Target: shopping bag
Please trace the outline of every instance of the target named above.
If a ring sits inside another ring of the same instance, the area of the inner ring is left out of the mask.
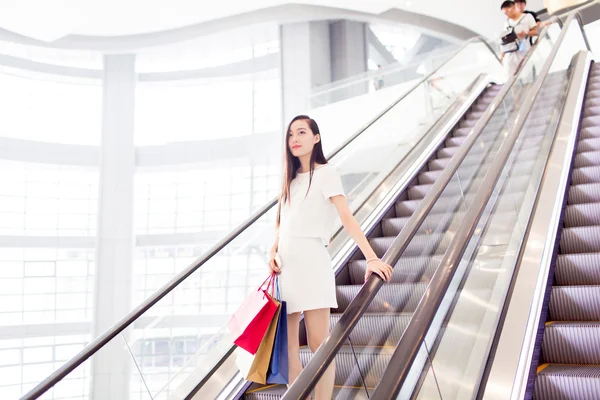
[[[273,319],[278,308],[278,305],[269,293],[269,290],[274,283],[274,276],[270,275],[257,290],[251,292],[236,312],[232,316],[228,323],[228,329],[232,336],[236,345],[255,355],[263,338]],[[268,282],[267,287],[265,290],[264,285]]]
[[[277,305],[277,309],[273,319],[256,353],[248,374],[246,378],[249,381],[261,384],[266,384],[266,380],[272,353],[279,316],[280,310],[280,301],[274,300]]]
[[[276,281],[277,294],[276,298],[280,301],[280,309],[273,349],[268,371],[267,380],[267,384],[288,384],[289,378],[288,349],[287,309],[286,302],[281,300],[279,292],[278,277]]]

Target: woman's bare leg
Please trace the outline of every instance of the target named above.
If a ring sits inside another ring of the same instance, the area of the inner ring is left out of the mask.
[[[304,312],[309,347],[314,354],[324,340],[329,336],[330,328],[330,308],[311,310]],[[335,364],[333,361],[316,385],[314,393],[315,395],[314,400],[332,400],[335,377]]]
[[[289,374],[289,384],[292,384],[300,373],[302,369],[299,353],[299,325],[301,314],[299,311],[298,313],[288,314],[287,318],[288,330],[288,352]]]

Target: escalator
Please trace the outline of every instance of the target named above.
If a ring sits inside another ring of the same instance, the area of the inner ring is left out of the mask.
[[[391,282],[382,287],[354,329],[347,344],[340,349],[335,358],[336,371],[334,399],[363,399],[373,392],[388,364],[395,347],[412,317],[414,311],[451,241],[454,227],[461,222],[464,212],[464,202],[470,203],[504,138],[500,133],[505,126],[505,114],[499,113],[491,119],[478,142],[461,164],[461,185],[452,186],[440,199],[399,261],[395,264]],[[368,239],[379,257],[384,255],[441,173],[476,122],[501,87],[493,86],[488,89],[454,129],[444,144],[392,207]],[[526,178],[533,169],[535,159],[544,138],[545,129],[551,116],[546,114],[550,104],[556,102],[556,92],[564,90],[564,75],[551,76],[541,94],[543,100],[533,109],[530,118],[534,121],[523,135],[523,141],[515,160],[519,167],[517,173]],[[366,264],[363,258],[351,260],[339,273],[337,293],[339,309],[333,311],[331,318],[331,327],[337,323],[362,286]],[[249,399],[277,399],[286,392],[286,387],[280,386],[252,387],[243,398]],[[529,180],[523,179],[514,181],[513,189],[520,192],[514,195],[524,194]],[[309,364],[312,354],[306,345],[301,350],[301,358],[304,365]],[[512,209],[514,199],[507,199],[499,204],[500,209]],[[496,217],[504,220],[502,226],[507,228],[498,234],[504,234],[512,222],[501,214]]]
[[[416,247],[395,265],[392,280],[379,293],[359,323],[348,345],[343,347],[336,357],[335,398],[363,398],[364,394],[362,374],[355,367],[356,361],[367,378],[364,383],[370,391],[374,388],[387,364],[390,356],[423,293],[428,282],[437,265],[431,262],[431,254],[442,254],[447,247],[448,241],[439,233],[433,236],[425,234],[414,239],[431,245],[422,255],[424,249]],[[378,257],[382,257],[410,218],[432,185],[436,181],[502,87],[492,84],[482,94],[451,132],[412,182],[400,196],[368,238]],[[353,258],[339,270],[337,277],[337,298],[339,309],[332,310],[331,327],[335,326],[364,283],[366,261],[358,251]],[[487,142],[496,144],[488,147],[478,147],[464,159],[463,165],[468,165],[470,174],[463,177],[467,183],[473,178],[484,157],[498,148],[500,141],[494,140],[503,123],[500,115],[489,121],[490,129],[483,133],[480,143]],[[253,387],[243,397],[249,399],[275,399],[284,394],[287,388],[281,386]],[[441,220],[431,220],[430,229],[447,228],[453,219],[451,214],[440,213]],[[303,336],[300,354],[303,365],[309,364],[312,354]],[[457,205],[460,193],[454,192],[445,197],[445,209],[450,204]],[[380,339],[376,343],[372,340],[374,335]]]
[[[393,361],[414,327],[423,324],[420,311],[440,275],[445,273],[444,262],[452,253],[452,246],[459,242],[466,247],[470,237],[461,234],[473,208],[482,206],[480,194],[507,148],[507,138],[512,138],[510,164],[514,167],[506,176],[510,183],[509,196],[501,196],[494,204],[494,215],[486,220],[502,228],[475,230],[470,234],[489,235],[478,242],[486,249],[507,246],[511,229],[521,224],[514,214],[515,204],[524,201],[531,184],[529,178],[537,168],[540,151],[548,148],[550,130],[568,80],[563,72],[542,73],[543,86],[537,86],[536,71],[547,64],[554,45],[552,35],[543,35],[530,52],[519,75],[512,77],[502,86],[494,85],[491,78],[482,79],[479,73],[457,77],[455,68],[464,66],[458,58],[450,60],[446,81],[453,84],[454,101],[434,98],[425,90],[428,99],[427,110],[448,110],[443,114],[425,115],[421,124],[415,124],[418,140],[399,141],[389,129],[400,125],[414,107],[404,96],[336,151],[347,167],[355,168],[354,152],[363,157],[361,146],[381,140],[376,166],[377,174],[367,175],[379,179],[376,186],[360,182],[349,191],[349,202],[361,203],[353,209],[360,223],[368,227],[367,236],[378,256],[395,267],[391,283],[384,284],[374,275],[363,285],[365,262],[359,250],[344,235],[338,234],[330,247],[335,250],[338,309],[332,311],[330,337],[314,355],[308,350],[306,338],[301,336],[303,372],[289,390],[283,386],[248,386],[233,363],[235,348],[224,330],[218,331],[203,350],[179,369],[153,375],[131,349],[129,337],[141,337],[155,329],[175,329],[165,323],[178,322],[188,329],[189,323],[184,317],[166,318],[152,314],[153,307],[178,286],[184,289],[198,269],[218,271],[222,264],[210,264],[211,258],[220,252],[238,254],[246,247],[259,254],[265,249],[265,231],[272,228],[272,202],[158,292],[25,396],[24,400],[35,400],[52,388],[68,381],[69,374],[82,373],[98,356],[110,360],[121,352],[131,353],[131,372],[119,365],[96,373],[94,379],[101,378],[108,385],[130,376],[145,386],[129,393],[142,393],[139,398],[165,399],[169,398],[202,399],[212,398],[293,399],[305,397],[318,381],[320,372],[331,362],[336,364],[335,397],[341,399],[382,398],[378,389],[396,375],[396,368],[411,361]],[[534,105],[529,105],[526,129],[513,128],[520,123],[522,106],[527,102],[529,91],[537,87],[540,95]],[[370,203],[357,193],[365,189],[378,203]],[[440,72],[436,71],[422,82],[440,81]],[[427,387],[427,379],[420,379],[419,387]],[[138,323],[145,314],[153,319]],[[468,102],[461,93],[471,92]],[[414,99],[421,99],[416,86]],[[437,342],[434,347],[442,354]]]
[[[222,279],[223,262],[236,264],[236,274],[228,274],[234,284],[227,296],[232,299],[225,312],[233,312],[249,290],[253,290],[265,276],[264,254],[274,222],[275,201],[266,205],[192,264],[181,271],[156,292],[89,344],[74,357],[22,397],[26,400],[38,399],[45,394],[68,393],[71,382],[81,376],[91,376],[93,398],[114,398],[167,399],[174,395],[184,398],[214,398],[224,395],[234,382],[243,382],[234,364],[235,347],[224,327],[227,315],[204,314],[192,305],[178,306],[176,300],[192,301],[208,279]],[[502,88],[492,84],[502,69],[497,57],[484,40],[477,38],[469,41],[446,62],[418,83],[347,140],[328,157],[340,170],[350,206],[359,222],[369,230],[369,238],[381,256],[394,235],[400,231],[417,205],[461,148],[462,142],[469,141],[476,151],[460,159],[473,165],[462,171],[467,190],[477,177],[476,173],[499,145],[498,133],[506,121],[500,116],[485,120],[490,129],[469,135]],[[337,283],[340,308],[332,316],[332,325],[336,323],[360,286],[364,275],[364,262],[348,236],[339,230],[329,248],[333,257],[342,257],[349,251],[350,262],[338,263]],[[182,358],[178,350],[153,347],[150,340],[157,335],[188,338],[197,332],[203,335],[203,345],[192,357]],[[414,271],[412,276],[395,275],[391,287],[424,287],[422,272]],[[390,192],[407,188],[395,206],[392,202],[388,215],[381,215],[381,205],[390,201]],[[387,323],[405,322],[410,308],[402,309],[408,303],[398,300],[397,315]],[[445,193],[447,202],[442,208],[458,207],[457,199],[462,198],[463,192]],[[338,382],[342,385],[352,377],[340,368]],[[311,359],[311,353],[305,348],[302,353],[305,365]],[[430,87],[432,82],[444,87],[444,95]],[[511,102],[501,102],[504,111],[512,112]],[[375,214],[386,218],[381,225],[372,219]],[[372,319],[387,322],[377,316],[378,306],[374,306]],[[171,359],[177,363],[167,369],[160,366]],[[211,288],[200,293],[203,297],[215,291]],[[361,349],[361,338],[357,338],[355,349]],[[466,67],[467,59],[478,61]],[[441,221],[444,227],[452,221]]]
[[[185,361],[182,368],[156,372],[147,367],[148,356],[135,354],[135,340],[154,334],[153,330],[183,331],[201,320],[197,315],[193,321],[174,307],[168,319],[155,311],[165,299],[187,296],[200,270],[217,273],[222,266],[216,256],[262,253],[267,242],[265,232],[272,229],[273,203],[269,204],[124,318],[86,347],[83,351],[22,398],[26,400],[36,399],[55,386],[68,385],[70,374],[81,374],[91,365],[94,373],[96,397],[102,397],[104,383],[114,398],[122,398],[130,392],[141,398],[166,399],[173,397],[191,399],[221,398],[276,399],[303,398],[295,394],[294,389],[308,390],[319,380],[310,374],[324,365],[323,354],[336,364],[335,398],[369,398],[389,370],[396,347],[407,328],[416,321],[413,316],[452,243],[460,238],[456,234],[503,146],[514,119],[518,117],[522,101],[532,84],[532,72],[543,63],[553,46],[552,35],[545,35],[529,53],[522,73],[509,79],[503,86],[493,84],[490,76],[481,74],[481,65],[465,70],[465,59],[487,59],[497,67],[497,59],[486,44],[470,41],[454,56],[352,137],[338,150],[342,175],[368,176],[347,190],[349,201],[359,222],[367,227],[367,236],[378,256],[395,266],[392,281],[384,286],[374,275],[364,284],[365,260],[346,235],[338,234],[329,249],[337,259],[336,270],[338,309],[331,311],[332,335],[314,355],[308,348],[306,338],[301,336],[301,359],[305,369],[289,391],[283,386],[248,386],[234,364],[235,348],[224,329],[219,330],[194,357]],[[523,133],[513,161],[519,164],[521,174],[526,175],[534,168],[536,152],[545,142],[545,129],[552,117],[548,112],[548,104],[555,104],[555,94],[562,89],[564,77],[557,74],[550,77],[541,92],[544,98],[532,110],[529,129]],[[376,147],[367,169],[356,173],[357,160],[365,161],[365,145]],[[401,140],[397,128],[408,121],[412,134]],[[512,188],[515,192],[525,192],[527,179],[515,179]],[[444,97],[429,87],[432,81],[446,85]],[[511,210],[515,199],[498,201],[498,210]],[[350,327],[344,318],[350,313],[356,313],[356,323]],[[129,356],[131,365],[121,365],[113,361]],[[391,261],[390,254],[399,254],[398,246],[402,247],[402,256]],[[350,333],[339,340],[335,339],[343,329]],[[367,302],[363,296],[368,291],[374,295]],[[96,360],[104,369],[95,368]]]
[[[377,238],[371,238],[374,247],[380,249],[378,255],[391,260],[394,253],[402,253],[394,266],[393,282],[374,289],[375,294],[360,311],[354,312],[359,303],[351,302],[341,319],[358,320],[346,329],[333,329],[332,335],[341,345],[337,347],[328,343],[314,355],[315,361],[304,368],[310,383],[301,374],[299,383],[292,386],[282,399],[303,398],[319,378],[319,374],[333,358],[338,372],[335,384],[354,391],[345,393],[338,388],[337,398],[361,398],[382,399],[397,398],[427,399],[432,398],[459,399],[476,397],[492,348],[492,342],[510,281],[511,272],[519,254],[519,248],[526,240],[527,225],[539,183],[553,145],[559,117],[566,103],[566,94],[573,77],[573,70],[566,61],[572,58],[562,40],[576,28],[570,16],[548,59],[537,65],[531,60],[520,74],[520,86],[514,87],[513,107],[495,113],[481,137],[481,148],[490,152],[471,165],[470,160],[477,155],[477,147],[473,147],[457,171],[456,185],[449,184],[407,247],[397,246],[392,234],[401,236],[409,221],[394,231],[394,221],[400,221],[406,203],[414,202],[406,217],[419,213],[418,199],[411,198],[411,193],[426,197],[426,192],[418,179],[405,197],[400,199],[381,223]],[[259,397],[259,390],[246,398],[278,398],[274,396]],[[358,288],[351,295],[361,297]],[[331,351],[334,357],[327,357],[325,351]],[[506,126],[499,121],[506,117]],[[349,268],[359,264],[355,261]]]
[[[535,389],[535,398],[552,400],[567,399],[600,399],[600,204],[600,65],[596,64],[591,68],[570,184],[568,190],[563,229],[559,237],[559,251],[555,268],[554,282],[550,296],[548,316],[543,336],[541,362],[538,368]]]

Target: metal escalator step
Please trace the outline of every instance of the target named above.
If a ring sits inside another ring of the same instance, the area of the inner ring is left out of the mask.
[[[589,253],[600,252],[600,226],[588,226],[584,227],[563,228],[560,244],[560,251],[565,254],[582,253]]]
[[[467,113],[467,114],[465,118],[467,120],[473,120],[478,121],[484,113],[483,111],[475,111]]]
[[[446,147],[457,147],[461,146],[464,142],[466,138],[467,137],[461,136],[455,136],[457,137],[452,137],[448,138],[445,142]]]
[[[404,201],[400,201],[395,204],[395,209],[397,217],[410,217],[414,212],[418,206],[421,200],[406,200]]]
[[[459,147],[446,147],[437,151],[437,158],[449,158],[453,156],[458,151]]]
[[[361,372],[365,383],[368,387],[375,387],[378,383],[388,365],[396,346],[382,347],[364,347],[354,346],[353,349],[349,346],[343,346],[336,355],[335,360],[336,371],[335,376],[335,385],[342,386],[361,387],[363,382],[361,378]],[[300,359],[304,367],[309,362],[313,355],[307,347],[300,348]]]
[[[256,390],[247,392],[244,395],[244,399],[251,400],[278,400],[284,395],[287,390],[287,386],[283,385],[271,385],[262,387]],[[344,399],[367,400],[369,399],[363,387],[350,387],[334,386],[333,399]],[[375,388],[367,388],[372,392]]]
[[[432,170],[443,170],[450,162],[450,158],[441,158],[443,159],[438,159],[429,161],[429,169]]]
[[[600,80],[596,77],[595,79],[591,79],[588,83],[587,92],[589,93],[593,92],[598,91],[600,90]]]
[[[419,184],[433,184],[439,177],[442,173],[442,171],[429,171],[425,172],[419,173],[418,178]]]
[[[428,234],[417,233],[413,238],[410,244],[403,254],[406,256],[412,257],[433,254],[443,254],[447,248],[452,238],[447,234],[434,233]],[[372,247],[378,257],[382,257],[389,248],[396,237],[382,237],[380,238],[373,238],[369,240]]]
[[[580,138],[583,139],[596,138],[600,137],[600,126],[595,126],[597,127],[593,127],[583,128],[581,129]]]
[[[566,228],[600,225],[600,203],[586,203],[582,204],[567,205],[565,212],[564,224]]]
[[[477,122],[477,120],[468,120],[464,119],[459,123],[459,127],[462,128],[470,128],[474,127]]]
[[[586,184],[578,184],[570,187],[568,194],[568,204],[576,204],[587,203],[600,202],[600,183],[588,183]]]
[[[399,341],[401,336],[408,325],[412,317],[413,313],[366,313],[360,319],[350,335],[350,339],[353,346],[396,346]],[[330,320],[331,327],[338,323],[342,314],[332,314]]]
[[[600,285],[600,253],[581,253],[577,254],[562,254],[558,255],[555,273],[555,277],[557,285],[565,286],[566,285]]]
[[[599,106],[586,107],[584,111],[584,117],[599,115],[600,115],[600,105],[598,105]]]
[[[582,366],[568,365],[551,365],[541,366],[536,379],[534,399],[539,400],[596,400],[600,399],[600,366],[596,365]]]
[[[593,97],[593,98],[588,96],[585,101],[585,107],[595,107],[600,106],[600,97]]]
[[[436,255],[432,256],[408,257],[401,257],[394,267],[392,278],[390,283],[408,283],[421,281],[423,277],[431,277],[441,262],[442,255]],[[366,260],[357,260],[349,263],[349,271],[352,284],[362,284],[364,281],[364,277],[366,270]]]
[[[600,126],[600,116],[590,116],[583,118],[581,122],[581,126],[582,128],[595,127]]]
[[[451,221],[461,217],[465,214],[460,212],[460,216],[454,215],[451,213],[440,214],[440,218],[426,218],[425,220],[419,228],[419,232],[435,232],[433,231],[441,232],[441,229],[445,229]],[[387,237],[397,236],[407,223],[410,217],[402,217],[400,218],[394,218],[384,219],[381,224],[383,235]]]
[[[577,154],[593,151],[600,151],[600,136],[599,138],[585,139],[579,141],[577,148]]]
[[[544,361],[549,363],[570,364],[600,364],[600,321],[592,322],[568,322],[559,321],[546,324],[542,346],[542,352]]]
[[[416,185],[408,188],[407,192],[408,194],[408,198],[411,200],[419,199],[423,199],[432,186],[431,184],[423,184],[421,185]]]
[[[600,164],[600,151],[591,151],[593,152],[588,152],[577,154],[575,157],[574,168],[581,168],[586,167],[595,166]]]
[[[600,96],[600,90],[590,90],[587,92],[587,96],[593,97],[597,97]]]
[[[550,316],[548,320],[559,321],[600,321],[600,286],[593,285],[587,286],[554,286],[551,293],[549,307]]]
[[[473,128],[472,127],[469,127],[465,128],[460,128],[456,129],[453,133],[453,136],[458,137],[466,136],[471,132]]]
[[[483,101],[479,100],[472,108],[473,110],[478,111],[486,111],[489,106],[490,102],[491,104],[491,98],[490,101]]]
[[[367,313],[380,313],[384,312],[399,313],[413,313],[426,288],[426,283],[404,283],[400,284],[390,283],[385,283],[380,290],[367,309]],[[362,287],[362,285],[341,285],[336,287],[338,308],[333,310],[334,313],[343,313]]]

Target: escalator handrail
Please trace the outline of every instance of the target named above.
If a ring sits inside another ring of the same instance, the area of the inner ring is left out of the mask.
[[[456,270],[493,192],[514,146],[520,135],[538,95],[562,44],[571,23],[575,17],[575,13],[569,15],[559,36],[540,73],[533,86],[529,89],[511,128],[507,136],[492,163],[484,179],[463,219],[463,221],[456,231],[453,239],[425,292],[398,344],[389,362],[389,366],[384,373],[371,398],[377,400],[396,398],[410,371],[413,363],[421,348],[428,331],[437,313],[438,309],[455,274]]]
[[[282,400],[292,400],[309,397],[310,393],[354,328],[384,283],[379,276],[373,274],[365,283],[354,298],[331,331],[330,335],[320,347],[282,398]],[[503,103],[504,99],[518,80],[518,72],[508,80],[468,135],[463,143],[439,176],[388,250],[381,260],[390,265],[395,265],[410,243],[412,239],[452,178],[496,111]],[[526,65],[539,46],[537,45],[544,40],[549,27],[544,27],[537,42],[529,51],[521,65]]]
[[[83,348],[79,353],[64,364],[23,396],[20,400],[33,400],[38,398],[59,382],[132,324],[136,320],[168,294],[192,274],[239,236],[254,223],[272,209],[277,203],[278,199],[274,198],[251,216],[206,252],[193,264],[184,269],[140,304]],[[481,42],[490,50],[500,64],[500,58],[483,37],[478,36],[468,40],[444,62],[428,75],[423,78],[406,92],[379,113],[328,155],[328,159],[332,159],[387,113],[440,71],[446,65],[463,51],[469,45],[476,42]]]
[[[547,15],[549,19],[553,17],[561,17],[566,16],[575,10],[581,10],[588,7],[592,6],[600,2],[597,0],[589,0],[584,3],[577,4],[557,10],[551,14],[548,13],[548,9],[544,8],[540,10],[536,13],[538,17],[542,17]]]

